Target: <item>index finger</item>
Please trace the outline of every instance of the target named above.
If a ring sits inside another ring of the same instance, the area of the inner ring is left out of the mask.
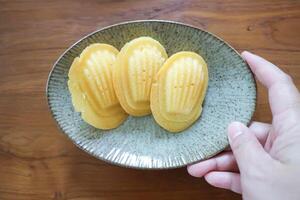
[[[273,64],[262,58],[249,52],[246,51],[242,53],[242,57],[246,60],[250,67],[252,71],[263,85],[268,88],[269,96],[269,101],[270,105],[273,115],[278,114],[296,105],[300,105],[300,98],[298,90],[294,84],[290,76],[285,73]]]

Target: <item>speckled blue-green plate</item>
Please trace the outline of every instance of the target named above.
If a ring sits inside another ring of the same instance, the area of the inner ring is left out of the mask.
[[[233,48],[216,36],[203,30],[187,25],[175,22],[154,20],[127,22],[107,27],[90,34],[81,39],[64,52],[54,65],[48,79],[47,92],[48,103],[54,117],[62,131],[79,147],[88,153],[102,160],[115,164],[128,167],[150,169],[177,168],[213,156],[228,146],[226,127],[231,121],[238,120],[247,124],[251,119],[256,105],[256,85],[252,74],[247,65],[240,56]],[[92,43],[108,43],[119,49],[128,41],[141,36],[149,36],[159,41],[166,49],[169,56],[176,52],[184,50],[197,52],[207,61],[209,73],[209,82],[207,94],[204,102],[202,115],[191,127],[180,133],[174,134],[162,129],[154,120],[152,116],[136,118],[131,116],[119,127],[113,130],[105,131],[94,128],[83,121],[78,113],[74,111],[71,101],[70,93],[67,86],[68,71],[74,58],[78,56],[86,46]]]

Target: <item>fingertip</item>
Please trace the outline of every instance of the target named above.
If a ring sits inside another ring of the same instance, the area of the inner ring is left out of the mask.
[[[196,177],[200,177],[198,176],[197,175],[197,171],[194,165],[191,165],[187,166],[187,171],[191,176]]]
[[[233,131],[241,128],[243,125],[241,122],[237,121],[235,121],[231,122],[228,126],[228,131]]]
[[[216,172],[211,172],[206,175],[204,177],[207,182],[211,185],[215,187],[232,190],[232,191],[237,193],[241,193],[240,175],[235,173],[229,172],[220,172],[214,171]]]
[[[255,54],[249,51],[243,51],[241,54],[242,57],[246,60],[250,57],[260,57]]]
[[[280,69],[272,63],[265,59],[257,55],[247,51],[245,51],[241,53],[242,58],[247,62],[251,70],[256,76],[261,83],[268,88],[270,88],[272,84],[273,84],[286,78],[286,74]]]
[[[216,187],[227,189],[230,189],[230,178],[227,173],[228,172],[222,172],[214,171],[205,175],[204,177],[207,182],[208,183],[213,186]]]
[[[248,64],[250,60],[255,58],[259,58],[260,57],[255,54],[251,52],[247,51],[243,51],[241,54],[242,58],[247,61]]]
[[[245,125],[240,122],[235,121],[235,122],[230,123],[228,127],[228,137],[230,141],[231,141],[238,136],[243,133],[245,129]]]
[[[192,176],[197,177],[202,177],[211,170],[209,169],[212,168],[210,160],[205,160],[207,161],[203,161],[192,165],[189,165],[187,168],[188,173]]]
[[[204,178],[208,184],[213,185],[215,185],[216,180],[215,182],[216,178],[213,172],[210,173],[206,174],[204,177]]]
[[[241,56],[245,59],[248,55],[252,55],[254,54],[248,51],[243,51],[241,54]]]
[[[256,165],[260,162],[262,162],[266,160],[266,155],[268,155],[265,151],[262,146],[259,142],[254,133],[252,133],[250,129],[243,124],[239,122],[234,122],[229,125],[228,130],[228,137],[230,145],[238,165],[240,171],[243,171],[248,169],[249,165]]]
[[[215,186],[219,179],[219,178],[216,174],[215,172],[211,172],[207,174],[204,176],[204,177],[207,182],[211,185]]]
[[[260,59],[260,57],[255,54],[252,53],[248,51],[243,51],[241,54],[242,58],[249,64],[250,69],[254,72],[255,72],[255,69],[257,65],[253,64],[254,61],[258,59]]]

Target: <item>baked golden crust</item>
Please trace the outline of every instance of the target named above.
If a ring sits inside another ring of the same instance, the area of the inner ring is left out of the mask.
[[[69,78],[68,85],[72,98],[72,102],[76,111],[81,113],[81,115],[84,121],[97,128],[104,129],[110,129],[118,127],[127,117],[127,115],[120,105],[114,91],[112,78],[113,68],[118,53],[117,49],[110,45],[97,43],[91,45],[84,49],[80,56],[74,59],[68,74]]]
[[[150,92],[153,79],[156,74],[163,64],[167,58],[167,54],[163,46],[157,41],[149,37],[139,37],[127,43],[121,50],[117,57],[114,69],[114,78],[113,80],[115,91],[119,100],[121,105],[128,114],[135,116],[142,116],[147,115],[151,113],[150,104]]]
[[[156,75],[152,85],[151,94],[151,108],[153,116],[158,124],[170,132],[178,132],[184,130],[195,122],[201,114],[202,110],[202,103],[206,93],[208,82],[208,73],[207,64],[201,56],[193,52],[183,51],[184,52],[179,52],[173,55],[165,62],[163,66]]]

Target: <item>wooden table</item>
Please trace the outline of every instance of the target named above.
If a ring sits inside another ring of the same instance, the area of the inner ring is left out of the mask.
[[[194,178],[188,175],[185,168],[173,170],[155,171],[145,171],[121,168],[103,162],[92,157],[75,147],[70,140],[59,131],[50,115],[45,96],[45,87],[48,74],[54,62],[65,49],[83,36],[95,30],[104,26],[127,20],[144,19],[165,19],[185,22],[202,28],[212,32],[223,38],[240,51],[247,49],[263,56],[281,67],[293,77],[296,84],[300,86],[300,1],[273,0],[269,1],[225,1],[221,0],[208,2],[184,0],[164,1],[159,0],[143,1],[95,1],[86,1],[82,0],[72,1],[6,1],[0,0],[0,200],[31,200],[70,199],[74,200],[101,199],[212,199],[228,200],[241,199],[239,195],[209,186],[203,179]],[[259,84],[258,89],[258,105],[254,116],[255,120],[270,122],[271,118],[266,91]]]

